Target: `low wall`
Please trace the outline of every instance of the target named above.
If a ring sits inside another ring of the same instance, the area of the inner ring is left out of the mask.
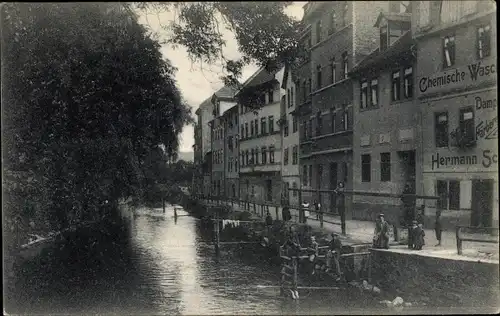
[[[485,263],[430,257],[418,255],[371,249],[372,255],[372,279],[381,289],[402,297],[406,300],[421,300],[430,306],[441,307],[454,307],[475,308],[479,312],[486,312],[497,311],[500,302],[499,277],[499,264]]]

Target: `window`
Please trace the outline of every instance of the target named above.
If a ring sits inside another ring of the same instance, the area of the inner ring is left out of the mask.
[[[448,36],[443,39],[443,62],[444,68],[450,67],[454,65],[455,63],[455,40],[454,36]]]
[[[256,137],[258,134],[258,119],[255,119],[254,121],[255,135]]]
[[[308,80],[308,93],[311,94],[312,92],[312,80],[310,77]]]
[[[321,89],[322,85],[322,70],[320,65],[318,65],[317,68],[317,88],[318,90]]]
[[[272,90],[268,92],[268,98],[269,102],[267,103],[273,103],[274,101],[274,90],[273,92]]]
[[[297,116],[293,115],[292,120],[292,133],[294,133],[298,131],[298,121]]]
[[[304,80],[303,85],[303,101],[305,102],[307,98],[307,84],[306,80]]]
[[[361,156],[362,177],[362,182],[370,182],[371,180],[371,158],[370,154],[365,154]]]
[[[392,72],[392,101],[396,101],[400,100],[400,72],[399,70]]]
[[[361,82],[361,99],[360,108],[363,109],[367,108],[368,102],[368,84],[366,80]]]
[[[307,121],[304,121],[303,125],[302,123],[303,129],[303,139],[306,140],[307,140],[308,135],[307,134]]]
[[[381,179],[384,182],[391,181],[391,168],[390,153],[381,153],[380,156]]]
[[[286,148],[284,150],[284,161],[283,159],[284,165],[288,165],[288,158],[289,150],[290,149]]]
[[[233,149],[233,143],[232,138],[234,137],[230,136],[228,138],[228,149],[231,150]]]
[[[261,134],[266,134],[266,118],[264,117],[262,118],[261,119]]]
[[[261,160],[262,164],[266,164],[267,160],[267,149],[266,147],[262,147],[261,150]]]
[[[479,59],[481,59],[490,56],[490,52],[491,48],[490,43],[491,36],[490,25],[485,25],[487,26],[482,26],[478,28],[477,33],[478,31],[477,46],[477,54]]]
[[[303,168],[303,173],[302,175],[303,177],[302,182],[303,180],[303,185],[306,186],[307,186],[308,174],[308,169],[307,165],[304,165]]]
[[[287,89],[287,105],[289,108],[291,104],[290,89]]]
[[[246,122],[245,125],[245,137],[248,138],[249,136],[248,122]]]
[[[349,118],[348,109],[346,108],[344,108],[343,113],[343,127],[344,131],[347,131],[349,128]]]
[[[469,108],[460,109],[460,120],[459,124],[461,135],[462,141],[466,142],[468,144],[472,144],[475,140],[475,135],[474,116],[474,112],[472,108],[468,107]]]
[[[330,13],[330,23],[328,33],[329,35],[334,33],[335,31],[336,14],[334,10],[333,12]]]
[[[310,138],[312,137],[312,133],[313,119],[310,119],[308,125],[308,137]]]
[[[386,49],[388,45],[388,27],[386,26],[382,26],[380,29],[380,49],[381,51]]]
[[[249,165],[249,150],[246,150],[245,155],[245,159],[246,163],[244,164]]]
[[[255,162],[255,152],[253,148],[251,150],[250,158],[251,156],[250,160],[250,164],[253,165]]]
[[[321,135],[322,131],[322,117],[321,112],[317,112],[316,117],[316,136],[317,136]]]
[[[253,136],[254,136],[254,121],[250,121],[250,135]]]
[[[330,67],[331,67],[331,84],[333,84],[337,81],[336,78],[336,66],[335,59],[332,59]]]
[[[371,88],[371,106],[377,106],[378,104],[378,81],[377,79],[373,79],[370,86]]]
[[[321,20],[319,20],[316,24],[316,43],[319,43],[321,40]]]
[[[284,123],[284,137],[287,137],[289,134],[289,128],[288,119],[286,119]]]
[[[292,163],[293,165],[297,165],[298,163],[298,147],[296,144],[294,147],[293,145],[292,154]]]
[[[436,147],[440,148],[443,147],[448,147],[448,143],[449,139],[448,134],[448,113],[446,112],[442,112],[440,113],[436,113],[435,116],[435,137]]]
[[[259,164],[259,150],[257,147],[255,150],[255,157],[254,164],[257,165]]]
[[[275,161],[274,156],[275,148],[274,146],[270,146],[269,149],[269,161],[270,163],[274,163]]]
[[[269,134],[275,133],[274,132],[274,120],[273,116],[269,116],[268,118],[269,130]]]
[[[236,173],[237,171],[238,173],[238,160],[236,157],[234,164],[235,169],[234,167]]]
[[[292,192],[293,197],[297,197],[298,196],[297,183],[295,182],[292,183],[292,187],[294,190]]]
[[[289,106],[293,106],[294,104],[294,88],[292,85],[290,92],[290,103],[291,105]]]
[[[345,52],[342,56],[343,74],[343,79],[347,79],[348,77],[348,54],[346,53]]]
[[[335,108],[333,108],[330,110],[331,120],[331,133],[335,133],[336,131],[336,117]]]
[[[413,78],[412,67],[409,67],[404,69],[404,92],[405,98],[411,98],[413,95]]]
[[[441,209],[450,210],[460,210],[460,181],[454,180],[437,180],[436,187],[437,194],[439,198],[437,202],[437,207]]]
[[[309,177],[308,182],[311,187],[313,185],[312,176],[313,176],[312,171],[313,173],[312,168],[314,166],[310,165],[309,164],[309,168],[308,177]]]
[[[244,131],[244,125],[241,125],[241,138],[244,138],[245,132],[244,134],[245,129]]]

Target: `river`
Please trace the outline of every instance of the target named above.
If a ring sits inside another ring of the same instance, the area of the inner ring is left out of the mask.
[[[57,246],[25,265],[24,269],[9,296],[8,313],[115,314],[156,314],[329,314],[370,312],[375,314],[379,307],[376,299],[353,288],[333,290],[301,291],[301,299],[296,301],[279,297],[279,288],[258,288],[259,285],[279,285],[279,268],[270,264],[263,254],[237,251],[235,245],[223,246],[218,257],[210,243],[210,232],[203,229],[199,220],[181,211],[178,219],[174,220],[171,209],[167,209],[167,216],[161,216],[161,209],[155,209],[157,216],[138,216],[127,221],[130,226],[127,234],[111,236],[100,236],[95,233],[79,233],[77,246]]]

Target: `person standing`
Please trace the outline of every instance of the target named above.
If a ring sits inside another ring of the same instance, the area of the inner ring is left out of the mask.
[[[335,266],[335,270],[337,277],[336,281],[339,281],[341,277],[341,272],[339,260],[341,253],[342,248],[342,244],[339,237],[337,233],[332,233],[331,235],[332,239],[330,240],[329,245],[328,251],[326,257],[326,262],[327,268],[326,272],[329,272],[332,267],[332,261]]]
[[[436,215],[434,228],[435,230],[436,238],[438,242],[439,243],[435,246],[441,246],[442,229],[441,216],[441,210],[439,209],[437,210],[436,211]]]
[[[379,214],[375,227],[375,229],[373,241],[373,247],[381,249],[381,248],[386,249],[388,249],[389,237],[388,233],[389,229],[388,223],[385,221],[384,214]]]
[[[321,205],[320,203],[319,203],[315,200],[313,204],[316,215],[316,219],[319,220]]]
[[[401,199],[403,204],[404,212],[404,220],[406,227],[408,231],[408,248],[412,248],[413,243],[412,238],[412,223],[415,218],[415,205],[416,201],[414,196],[411,196],[413,193],[409,184],[406,185],[402,193]]]
[[[345,235],[346,233],[346,221],[345,212],[346,214],[345,205],[344,182],[339,182],[334,192],[337,196],[336,200],[337,202],[337,206],[338,212],[341,218],[341,226],[342,234]]]

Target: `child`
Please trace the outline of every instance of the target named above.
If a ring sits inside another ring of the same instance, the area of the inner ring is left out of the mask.
[[[441,235],[442,231],[441,218],[441,210],[437,210],[436,212],[435,227],[434,225],[436,237],[438,244],[435,246],[441,246]]]

